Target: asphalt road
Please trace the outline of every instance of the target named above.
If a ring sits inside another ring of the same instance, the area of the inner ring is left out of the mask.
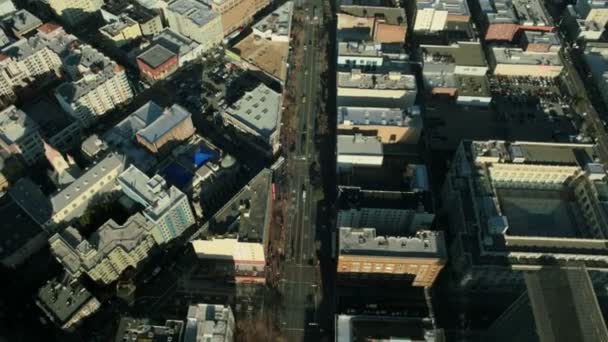
[[[314,142],[315,120],[319,110],[320,78],[319,61],[321,57],[318,42],[321,20],[321,2],[316,0],[303,3],[308,18],[305,22],[303,43],[305,47],[304,66],[298,76],[297,86],[298,112],[299,118],[295,152],[289,157],[295,165],[293,173],[290,177],[290,220],[288,226],[286,245],[287,257],[283,265],[283,279],[281,279],[281,290],[284,300],[281,317],[281,327],[284,335],[288,341],[314,340],[319,333],[317,312],[321,298],[317,268],[317,260],[315,240],[315,230],[316,204],[313,198],[313,191],[309,176],[309,168],[316,155]]]

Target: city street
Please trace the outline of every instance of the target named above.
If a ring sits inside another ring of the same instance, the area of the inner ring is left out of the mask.
[[[289,218],[286,245],[286,260],[283,266],[283,276],[280,287],[285,301],[282,306],[281,327],[287,341],[303,341],[319,334],[317,313],[320,297],[315,238],[316,203],[309,177],[309,168],[316,156],[314,139],[315,131],[315,120],[319,110],[319,92],[320,72],[319,67],[320,51],[318,44],[318,35],[321,22],[320,8],[322,4],[318,1],[311,1],[302,5],[306,10],[307,18],[304,29],[303,47],[305,50],[304,65],[299,75],[297,84],[298,120],[295,152],[289,156],[293,165],[293,173],[290,178],[290,199]]]

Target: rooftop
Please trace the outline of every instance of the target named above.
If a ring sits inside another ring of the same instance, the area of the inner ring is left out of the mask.
[[[232,341],[234,332],[234,317],[231,308],[228,306],[208,304],[189,305],[187,316],[186,326],[184,334],[184,342],[192,342],[206,340],[217,342],[224,341]]]
[[[382,156],[383,154],[382,144],[378,138],[374,136],[352,135],[338,135],[337,140],[337,155],[363,155]]]
[[[460,96],[465,96],[486,97],[491,96],[488,79],[484,76],[457,75],[456,75],[455,74],[455,78],[458,94]]]
[[[52,23],[47,23],[39,27],[38,32],[34,35],[26,39],[23,38],[7,46],[2,49],[2,54],[15,60],[20,61],[45,48],[48,48],[59,55],[63,56],[68,53],[68,49],[77,39],[74,35],[68,34],[60,27]]]
[[[154,45],[137,56],[137,58],[145,63],[150,67],[154,69],[160,66],[176,55],[176,54],[159,44],[154,44]]]
[[[416,90],[416,80],[414,75],[409,74],[405,74],[395,71],[384,74],[367,73],[363,72],[359,69],[353,69],[350,73],[346,72],[338,72],[338,87],[349,88],[371,89],[382,90]]]
[[[0,112],[0,138],[8,145],[19,142],[18,141],[22,138],[30,136],[39,130],[39,125],[24,112],[13,105],[12,105]]]
[[[120,247],[128,253],[139,246],[141,242],[149,237],[148,231],[152,228],[150,223],[142,214],[138,213],[129,218],[125,223],[121,225],[110,219],[97,229],[87,241],[80,234],[78,230],[72,227],[68,227],[63,231],[52,236],[49,240],[52,252],[61,262],[64,267],[70,271],[70,273],[75,274],[81,270],[90,270],[97,266],[101,260],[107,257],[115,248]],[[59,241],[62,243],[55,243]]]
[[[561,43],[558,34],[554,32],[549,32],[531,31],[527,30],[523,32],[524,37],[528,44],[541,44],[561,46]]]
[[[261,243],[245,242],[241,242],[236,239],[225,238],[221,239],[216,239],[209,240],[195,240],[191,242],[194,250],[198,257],[202,259],[218,259],[223,260],[228,259],[240,262],[256,262],[265,263],[264,248]]]
[[[480,3],[482,10],[485,13],[490,24],[508,24],[512,23],[524,26],[537,26],[544,27],[554,25],[542,2],[538,0],[481,0]]]
[[[26,10],[22,9],[13,13],[7,18],[3,20],[10,25],[11,29],[18,34],[25,34],[37,28],[42,25],[42,21],[37,17],[31,13]]]
[[[173,104],[170,108],[165,108],[159,116],[144,127],[137,131],[137,135],[152,144],[165,135],[178,125],[186,120],[191,120],[192,115],[188,110],[177,104]],[[139,118],[139,117],[136,111],[135,116]],[[151,114],[155,116],[155,113]]]
[[[61,108],[54,98],[41,94],[34,99],[24,103],[23,110],[30,118],[37,123],[46,136],[51,137],[70,125],[74,123],[74,119]]]
[[[406,192],[402,191],[388,191],[366,190],[359,187],[340,186],[338,206],[339,210],[344,210],[368,208],[412,210],[420,212],[424,212],[431,213],[433,210],[431,193],[427,191]]]
[[[281,109],[281,94],[276,92],[264,84],[259,84],[256,88],[251,91],[246,92],[241,98],[232,105],[226,109],[225,114],[229,115],[237,119],[242,123],[262,136],[268,138],[277,128],[279,118]]]
[[[554,66],[561,66],[562,64],[561,58],[557,52],[540,52],[524,51],[520,48],[504,47],[495,47],[490,48],[490,53],[497,64],[507,64],[530,65],[536,65],[543,66],[541,65]]]
[[[415,236],[408,237],[392,236],[376,236],[376,228],[360,228],[340,227],[339,237],[340,255],[362,255],[388,257],[436,258],[443,259],[447,258],[447,252],[443,236],[443,232],[437,231],[420,231],[416,232]]]
[[[160,15],[154,11],[143,6],[136,1],[120,0],[114,0],[112,1],[106,1],[102,8],[103,9],[117,16],[122,14],[126,14],[130,18],[136,21],[141,24],[145,23]]]
[[[340,8],[340,12],[351,15],[357,17],[368,17],[381,18],[385,20],[387,24],[394,25],[399,25],[406,26],[406,16],[405,9],[402,8],[390,7],[362,6],[356,5],[341,5]]]
[[[402,109],[396,108],[384,108],[362,107],[338,107],[338,124],[349,125],[372,125],[391,126],[414,127],[421,127],[422,123],[420,116],[412,116],[405,113]]]
[[[197,26],[202,27],[211,21],[219,16],[219,14],[211,9],[210,5],[201,1],[197,0],[175,0],[169,4],[167,8],[168,10],[179,14],[187,18],[191,21]]]
[[[29,241],[41,233],[46,234],[37,222],[33,221],[28,214],[21,209],[17,201],[11,198],[13,196],[5,196],[0,198],[0,217],[7,218],[0,221],[0,230],[2,238],[0,242],[0,261],[14,253],[18,253],[20,249],[24,247]],[[15,191],[19,191],[19,182],[13,186],[14,190],[8,190],[11,194]]]
[[[252,26],[253,32],[258,31],[267,34],[269,33],[273,35],[284,36],[289,36],[290,32],[292,12],[293,10],[293,2],[291,1],[286,2],[270,14],[263,18]]]
[[[166,49],[179,56],[182,56],[186,54],[196,48],[199,44],[194,41],[193,40],[174,31],[169,28],[165,28],[158,34],[153,37],[153,43],[160,45]]]
[[[268,238],[266,230],[269,223],[270,217],[272,174],[271,169],[263,169],[244,187],[233,197],[205,224],[204,229],[212,233],[237,233],[239,241],[248,242],[261,242],[265,244]]]
[[[425,65],[429,63],[452,63],[461,66],[487,66],[484,52],[480,42],[457,42],[450,45],[427,45],[423,44],[420,46],[424,57]]]
[[[260,68],[265,72],[282,81],[285,81],[287,74],[287,60],[289,52],[289,44],[281,41],[273,41],[261,38],[252,33],[237,43],[233,48],[242,58]]]
[[[119,326],[116,333],[115,342],[180,342],[184,326],[184,321],[167,320],[164,325],[157,324],[153,324],[147,319],[139,319],[128,317],[124,317],[120,319]]]
[[[99,30],[111,37],[114,37],[122,33],[124,29],[133,26],[138,25],[138,23],[126,15],[120,15],[118,19],[109,23],[104,26],[102,26]]]
[[[23,177],[13,184],[13,186],[9,188],[9,195],[23,210],[31,218],[35,221],[36,229],[45,224],[51,217],[53,213],[53,209],[50,201],[37,184],[35,184],[29,177]],[[20,229],[27,230],[23,227],[28,227],[27,220],[23,217],[23,225]],[[13,216],[5,216],[8,217],[16,217],[21,218],[21,214],[15,211]]]
[[[63,324],[71,319],[74,314],[75,314],[90,302],[95,303],[90,309],[99,307],[99,303],[95,297],[78,281],[69,278],[62,281],[55,279],[50,280],[42,287],[38,290],[37,303],[49,316],[59,324]]]
[[[418,318],[411,318],[387,316],[366,316],[362,315],[354,316],[341,314],[336,316],[336,342],[349,342],[373,340],[376,341],[413,341],[440,342],[444,341],[440,332],[433,329],[429,324]]]

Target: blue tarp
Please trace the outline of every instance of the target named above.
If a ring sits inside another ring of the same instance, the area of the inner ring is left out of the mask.
[[[208,161],[215,158],[215,152],[211,151],[209,151],[205,148],[201,147],[198,151],[194,153],[193,160],[194,165],[197,169],[198,168],[203,165]]]

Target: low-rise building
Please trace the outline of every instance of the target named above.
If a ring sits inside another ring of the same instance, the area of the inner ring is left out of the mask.
[[[10,29],[17,38],[20,38],[29,33],[35,30],[43,24],[41,20],[31,13],[26,10],[22,9],[13,13],[8,17],[3,20],[4,24]]]
[[[217,239],[209,240],[195,240],[191,242],[195,253],[200,260],[229,263],[234,273],[234,280],[239,283],[246,282],[265,283],[265,262],[266,264],[264,248],[261,243],[249,242],[242,242],[235,238]]]
[[[561,42],[559,38],[557,33],[552,32],[532,31],[524,31],[521,40],[521,46],[524,51],[537,52],[558,52],[561,48]]]
[[[57,16],[61,17],[62,21],[71,26],[75,26],[81,23],[95,14],[100,10],[104,2],[103,0],[48,0],[48,4]]]
[[[151,178],[132,165],[117,178],[121,189],[130,199],[138,203],[144,207],[143,216],[152,224],[153,228],[149,229],[157,244],[161,245],[170,241],[182,235],[184,231],[195,223],[194,215],[191,209],[189,201],[186,195],[174,186],[168,186],[166,182],[159,174]]]
[[[485,23],[487,26],[485,37],[486,41],[501,41],[512,42],[515,38],[517,33],[523,30],[550,32],[554,30],[554,25],[552,20],[543,3],[538,0],[479,0],[480,7],[482,12],[485,16]]]
[[[468,289],[501,290],[513,290],[523,287],[523,271],[541,270],[545,265],[562,266],[578,263],[587,265],[593,284],[604,290],[608,279],[608,261],[606,257],[608,213],[605,209],[608,192],[606,173],[602,165],[595,162],[595,146],[587,144],[569,144],[495,141],[465,141],[459,146],[442,190],[442,209],[448,216],[450,234],[455,237],[450,246],[450,271],[458,286]]]
[[[159,44],[155,44],[137,56],[136,60],[138,68],[145,78],[151,83],[157,81],[164,79],[175,72],[179,66],[178,56],[176,54]]]
[[[270,0],[215,0],[211,2],[212,9],[220,14],[223,33],[224,37],[239,29],[243,28],[252,22],[255,14],[259,12],[271,3]]]
[[[0,150],[10,155],[20,156],[27,164],[31,165],[40,160],[44,154],[43,140],[40,132],[40,128],[36,122],[29,117],[26,113],[12,105],[0,112]]]
[[[351,133],[360,132],[363,134],[373,134],[379,137],[383,144],[401,143],[414,144],[418,143],[422,130],[422,118],[418,112],[408,113],[400,108],[353,107],[338,107],[337,114],[337,120],[339,133]]]
[[[133,92],[129,83],[125,69],[92,47],[86,44],[76,44],[64,59],[63,68],[73,81],[64,83],[56,89],[55,96],[64,110],[79,120],[83,127],[88,127],[99,117],[129,100],[133,97]]]
[[[406,14],[404,8],[390,7],[351,5],[341,5],[337,14],[338,36],[339,41],[352,41],[356,42],[365,41],[371,41],[377,43],[405,43],[407,28]]]
[[[175,0],[168,5],[165,14],[170,28],[192,39],[201,44],[203,51],[206,51],[221,43],[223,38],[223,32],[221,16],[217,11],[213,10],[209,4],[198,0]]]
[[[77,279],[65,276],[63,280],[55,278],[49,281],[42,287],[38,291],[36,303],[45,313],[50,320],[62,329],[69,331],[73,330],[87,317],[94,313],[100,308],[101,304]]]
[[[252,26],[253,34],[263,39],[264,39],[276,42],[289,42],[290,37],[293,9],[293,2],[291,1],[286,2],[270,14]]]
[[[382,165],[384,156],[382,144],[379,138],[375,136],[364,136],[360,134],[353,135],[338,135],[337,140],[337,164],[338,170],[347,170],[355,166],[370,166],[379,167]]]
[[[410,74],[404,74],[397,71],[393,71],[386,74],[380,74],[371,72],[367,73],[359,69],[354,69],[349,72],[338,72],[337,79],[337,100],[338,106],[374,107],[395,108],[407,109],[414,105],[417,93],[417,88],[415,76]]]
[[[488,58],[493,71],[494,75],[507,76],[547,77],[552,78],[558,77],[561,73],[563,69],[563,64],[560,57],[559,52],[553,51],[545,52],[525,51],[520,48],[504,47],[500,47],[494,46],[489,49]]]
[[[425,0],[416,2],[415,20],[413,30],[417,35],[432,35],[447,34],[460,39],[465,39],[473,37],[475,33],[470,20],[471,14],[467,2],[462,0]]]
[[[139,24],[128,16],[126,15],[121,15],[114,20],[99,28],[99,32],[113,43],[117,47],[119,47],[129,43],[134,40],[140,38],[142,34]]]
[[[77,229],[69,227],[63,231],[52,236],[49,240],[51,252],[62,265],[69,275],[76,278],[82,274],[86,274],[94,281],[105,284],[109,284],[117,280],[125,269],[132,267],[136,268],[140,262],[146,258],[151,248],[155,245],[153,236],[149,233],[152,224],[140,213],[131,216],[122,226],[111,219],[105,223],[87,240],[82,237]]]
[[[147,110],[147,117],[141,121],[147,120],[146,125],[137,131],[135,136],[139,144],[145,147],[153,153],[157,153],[166,145],[170,145],[171,143],[184,141],[191,137],[195,131],[192,120],[192,114],[180,105],[175,104],[170,107],[162,109],[159,113],[154,111],[154,106],[150,106]],[[137,118],[141,120],[143,118],[136,113]]]
[[[187,316],[183,342],[196,342],[204,340],[208,340],[216,342],[230,342],[234,341],[235,327],[235,320],[231,308],[228,306],[208,304],[189,305]]]
[[[264,84],[259,84],[256,88],[245,93],[240,99],[230,106],[222,113],[222,117],[226,125],[230,125],[245,134],[253,138],[268,147],[270,147],[273,154],[277,151],[280,145],[279,137],[280,131],[280,121],[282,109],[282,95],[276,92]]]
[[[191,61],[198,59],[206,50],[204,46],[189,38],[176,32],[172,29],[166,28],[158,34],[154,36],[152,43],[163,47],[178,56],[178,61],[180,67]]]
[[[181,342],[184,330],[184,322],[180,320],[168,320],[163,324],[154,324],[148,319],[139,319],[127,317],[121,317],[114,341],[115,342],[123,342],[127,341],[136,342]]]
[[[344,71],[351,69],[361,69],[365,71],[387,72],[394,71],[401,71],[409,69],[405,64],[407,62],[408,56],[402,46],[398,44],[394,44],[367,42],[338,42],[338,54],[337,63],[339,70]]]
[[[101,9],[102,16],[106,22],[116,21],[120,16],[125,16],[137,22],[139,26],[142,35],[147,36],[153,36],[161,32],[163,28],[163,25],[161,17],[161,11],[150,9],[144,6],[137,1],[133,0],[112,0],[105,2]]]

